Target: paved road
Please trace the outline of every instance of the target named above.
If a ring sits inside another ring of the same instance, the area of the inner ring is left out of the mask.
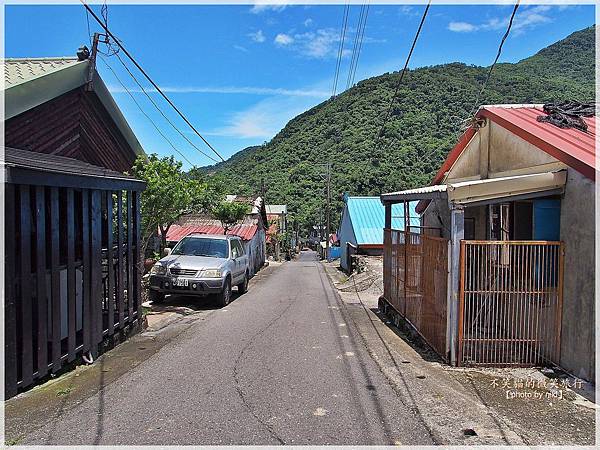
[[[432,444],[430,434],[416,415],[406,407],[371,358],[338,299],[314,253],[305,251],[298,260],[286,263],[224,309],[215,311],[191,327],[149,359],[103,390],[24,439],[21,443],[56,444],[155,444],[272,444]]]

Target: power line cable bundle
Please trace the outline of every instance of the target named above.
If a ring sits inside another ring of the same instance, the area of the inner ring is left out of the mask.
[[[143,75],[164,99],[175,111],[180,117],[191,129],[210,149],[214,153],[223,161],[226,161],[221,154],[211,145],[171,100],[152,79],[131,54],[110,30],[106,24],[99,18],[85,1],[81,0],[83,5],[89,13],[104,30],[106,34],[107,39],[112,39],[117,44],[119,48]]]
[[[340,42],[338,50],[334,80],[332,92],[332,97],[335,97],[337,90],[337,86],[343,53],[343,49],[347,27],[349,8],[349,4],[345,4],[344,12],[340,34]]]
[[[346,89],[350,88],[354,83],[357,68],[364,37],[364,31],[365,31],[369,8],[369,4],[361,6],[357,28],[355,36],[348,76],[346,85]]]

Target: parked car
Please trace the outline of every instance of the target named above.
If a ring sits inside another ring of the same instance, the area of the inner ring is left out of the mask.
[[[174,294],[200,296],[215,294],[219,305],[226,306],[231,300],[232,286],[238,286],[238,293],[243,294],[248,290],[249,270],[249,259],[245,252],[241,239],[235,236],[192,234],[181,239],[173,249],[164,257],[155,264],[150,271],[149,284],[149,300],[159,303],[164,300],[166,294]]]

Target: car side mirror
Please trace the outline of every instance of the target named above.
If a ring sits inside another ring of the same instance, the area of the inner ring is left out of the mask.
[[[166,246],[163,250],[163,256],[169,256],[171,253],[171,248],[167,247]]]

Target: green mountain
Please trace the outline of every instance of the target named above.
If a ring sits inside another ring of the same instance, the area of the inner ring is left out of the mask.
[[[331,216],[335,226],[339,220],[343,191],[353,195],[372,195],[428,184],[459,136],[461,122],[473,111],[481,86],[487,75],[489,68],[452,63],[407,71],[388,120],[383,127],[380,139],[376,142],[399,78],[400,72],[388,73],[364,80],[343,93],[318,105],[293,119],[268,143],[242,150],[225,162],[204,168],[215,177],[223,179],[231,192],[247,195],[259,192],[264,178],[268,203],[284,203],[304,228],[318,221],[320,209],[324,204],[323,162],[332,161],[332,196],[336,213]],[[572,34],[566,38],[515,64],[505,63],[496,66],[479,104],[524,103],[542,103],[564,100],[590,101],[594,99],[595,79],[595,28],[591,27]]]

